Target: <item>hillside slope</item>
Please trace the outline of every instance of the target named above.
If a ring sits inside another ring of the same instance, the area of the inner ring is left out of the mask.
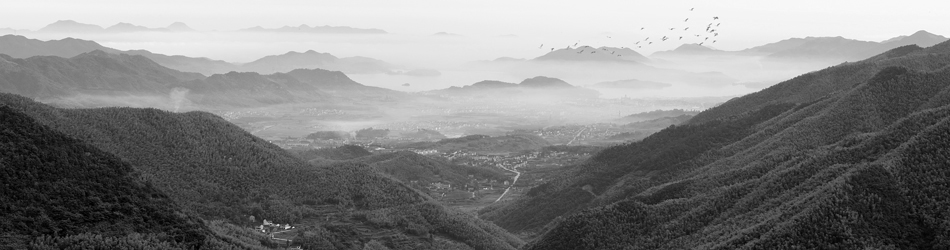
[[[806,103],[813,102],[830,94],[850,89],[860,83],[868,80],[883,68],[890,66],[906,66],[914,69],[928,71],[936,70],[947,66],[950,57],[950,53],[946,53],[950,44],[945,42],[925,49],[912,45],[896,48],[865,60],[852,63],[846,63],[802,75],[765,89],[727,102],[698,114],[690,123],[700,123],[734,114],[755,110],[770,104],[783,103]]]
[[[371,240],[372,234],[360,235],[356,229],[383,230],[396,238],[382,239],[391,247],[434,248],[433,241],[426,240],[427,236],[480,249],[513,249],[521,245],[521,241],[495,226],[469,215],[445,208],[400,182],[378,174],[370,167],[359,164],[343,164],[326,167],[311,166],[278,147],[254,136],[217,116],[199,111],[179,114],[152,109],[114,108],[90,109],[62,109],[50,107],[19,96],[1,94],[0,102],[28,115],[45,125],[86,142],[102,150],[113,154],[132,164],[148,180],[187,210],[195,212],[207,219],[223,218],[237,224],[245,224],[249,215],[282,223],[301,223],[312,226],[311,230],[333,232],[320,237],[340,246],[359,247]],[[343,217],[339,222],[352,226],[344,228],[312,222],[330,215]],[[382,229],[379,218],[409,222]],[[370,220],[352,219],[357,214],[374,214],[382,217]],[[412,209],[426,214],[403,215],[401,209]],[[333,211],[352,211],[343,214]]]
[[[730,249],[855,248],[938,249],[950,247],[950,214],[940,207],[950,204],[950,194],[939,190],[950,185],[950,168],[946,168],[950,132],[950,54],[947,41],[930,48],[889,51],[890,55],[810,73],[700,113],[691,124],[668,128],[639,142],[605,149],[590,161],[555,179],[528,192],[527,198],[483,212],[485,217],[512,231],[542,234],[525,249]]]
[[[117,242],[140,247],[172,246],[185,248],[200,247],[211,234],[210,230],[197,218],[185,214],[166,196],[141,179],[129,164],[107,153],[36,123],[33,119],[4,105],[0,105],[0,156],[0,207],[0,231],[3,239],[0,243],[0,247],[25,248],[28,242],[41,245],[67,240],[102,247],[120,247]],[[134,233],[142,234],[145,238],[137,240],[129,236]],[[111,238],[112,242],[102,241],[102,237]]]
[[[98,50],[67,58],[48,56],[41,56],[24,59],[17,59],[4,55],[0,55],[0,89],[5,92],[34,97],[48,98],[82,93],[103,94],[122,93],[155,94],[167,95],[172,85],[179,82],[203,78],[200,74],[180,72],[163,67],[144,57],[125,55],[115,55]]]
[[[40,99],[48,102],[80,107],[123,106],[124,98],[137,99],[129,103],[154,107],[174,106],[175,110],[183,104],[211,107],[242,107],[305,102],[327,102],[350,99],[365,99],[394,100],[408,97],[406,93],[359,84],[341,72],[318,69],[303,69],[267,75],[251,72],[233,72],[213,75],[206,77],[197,73],[182,72],[165,67],[141,55],[113,54],[98,50],[68,58],[49,56],[39,56],[21,59],[0,54],[0,91]]]

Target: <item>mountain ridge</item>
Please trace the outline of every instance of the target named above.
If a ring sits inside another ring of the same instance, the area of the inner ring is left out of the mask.
[[[406,93],[375,87],[365,86],[354,81],[341,72],[316,69],[300,69],[288,72],[265,75],[252,72],[233,72],[205,77],[197,73],[186,73],[167,68],[141,55],[111,54],[99,49],[69,58],[42,56],[19,59],[0,54],[0,90],[7,92],[69,105],[102,105],[92,99],[75,97],[84,95],[105,98],[112,96],[150,96],[160,98],[151,104],[176,109],[186,100],[192,104],[210,106],[242,106],[302,102],[319,102],[360,98],[381,99],[409,97]]]
[[[525,249],[575,249],[636,247],[640,249],[700,248],[713,249],[753,249],[842,247],[847,248],[922,248],[947,246],[948,238],[935,232],[946,231],[947,213],[935,208],[950,202],[950,196],[935,190],[947,183],[947,179],[928,176],[949,174],[939,162],[947,160],[945,133],[950,126],[950,66],[950,41],[924,49],[898,48],[878,56],[809,73],[700,113],[686,125],[669,127],[640,141],[605,149],[585,163],[529,191],[524,199],[482,210],[481,215],[511,231],[541,234]],[[857,215],[851,219],[841,219],[844,214]],[[923,188],[925,194],[909,191]]]
[[[394,235],[398,239],[383,239],[388,245],[425,247],[442,242],[454,242],[478,249],[514,249],[523,244],[520,240],[498,228],[475,217],[442,206],[402,182],[382,175],[366,165],[347,163],[323,167],[309,165],[288,152],[255,136],[215,115],[204,112],[173,113],[154,109],[121,108],[75,109],[56,108],[11,94],[0,94],[0,102],[59,132],[66,134],[127,161],[158,189],[164,192],[187,211],[193,211],[205,218],[223,218],[237,224],[247,223],[249,215],[281,223],[301,224],[311,220],[322,220],[329,216],[337,217],[335,208],[351,211],[365,219],[338,218],[342,224]],[[359,247],[369,239],[353,229],[329,230],[318,224],[308,224],[330,234],[317,239],[349,247]],[[398,219],[410,224],[384,226],[389,219]],[[356,242],[350,241],[355,234],[361,239]]]

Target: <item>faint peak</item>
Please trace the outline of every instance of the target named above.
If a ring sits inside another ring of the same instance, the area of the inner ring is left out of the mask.
[[[673,50],[675,51],[714,51],[715,49],[709,47],[693,43],[695,44],[684,44]]]
[[[41,32],[61,32],[59,33],[68,32],[76,33],[87,32],[100,32],[104,30],[102,27],[97,25],[80,23],[73,20],[59,20],[55,22],[44,27],[39,30]]]
[[[880,43],[895,46],[901,46],[915,44],[922,47],[929,47],[948,40],[948,38],[928,32],[924,30],[920,30],[908,36],[900,36],[885,40]]]
[[[460,37],[463,35],[453,33],[445,32],[436,32],[438,33],[434,33],[433,36],[438,36],[455,37]]]
[[[167,29],[172,31],[179,32],[184,32],[195,31],[194,29],[182,22],[175,22],[166,27],[168,28]]]
[[[535,77],[526,79],[522,81],[519,85],[525,87],[574,87],[561,79],[542,76],[537,76]]]

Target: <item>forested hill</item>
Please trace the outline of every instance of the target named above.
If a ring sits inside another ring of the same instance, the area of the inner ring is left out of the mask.
[[[300,69],[289,72],[266,75],[252,72],[232,72],[212,75],[207,77],[197,73],[182,72],[165,67],[142,55],[111,54],[98,49],[69,58],[50,56],[38,56],[20,59],[0,54],[0,92],[16,94],[55,102],[73,99],[100,99],[106,103],[117,97],[121,98],[131,96],[170,99],[162,102],[186,102],[208,107],[257,106],[285,103],[316,102],[328,102],[340,100],[367,99],[393,100],[407,98],[408,94],[387,89],[362,85],[354,81],[341,72],[318,69]]]
[[[398,146],[402,148],[425,149],[434,149],[443,152],[450,152],[458,150],[487,153],[500,152],[515,152],[525,150],[536,150],[551,144],[537,135],[529,134],[513,134],[509,135],[492,137],[485,135],[472,135],[456,138],[443,139],[435,142],[421,142]]]
[[[212,233],[199,218],[183,214],[171,199],[142,180],[129,164],[110,154],[37,123],[31,118],[4,105],[0,105],[0,170],[0,237],[0,248],[25,249],[29,243],[35,247],[55,245],[65,242],[110,248],[119,247],[121,243],[129,247],[155,247],[162,246],[188,248],[201,247]],[[137,239],[128,235],[135,233],[145,236]]]
[[[950,43],[945,42],[929,48],[902,47],[861,62],[841,65],[801,76],[755,94],[747,95],[700,114],[692,124],[668,128],[638,142],[605,149],[586,163],[561,176],[529,191],[526,198],[485,212],[485,217],[514,232],[544,232],[525,249],[810,249],[821,248],[854,249],[944,249],[950,247],[950,213],[945,209],[950,203],[950,167],[950,66]]]
[[[429,248],[436,242],[449,241],[479,249],[515,249],[522,242],[503,230],[472,216],[445,208],[400,182],[378,174],[370,167],[358,164],[347,164],[328,167],[313,167],[276,146],[254,136],[217,116],[205,112],[174,113],[152,109],[116,108],[84,109],[58,109],[16,95],[0,94],[0,105],[7,105],[60,132],[83,141],[103,151],[113,154],[130,163],[147,180],[187,210],[196,212],[206,219],[224,218],[236,224],[248,225],[248,216],[254,215],[258,220],[267,219],[279,223],[301,223],[318,218],[324,218],[326,213],[340,210],[373,215],[372,220],[344,221],[352,226],[376,228],[381,219],[407,222],[385,229],[398,236],[385,244]],[[326,229],[311,229],[324,233],[307,235],[345,248],[360,247],[370,239],[360,235],[353,227]],[[427,240],[429,235],[437,241]]]
[[[364,163],[383,173],[394,177],[406,183],[413,181],[418,181],[425,184],[445,181],[459,187],[471,182],[470,174],[476,179],[481,180],[488,179],[503,182],[511,179],[505,171],[495,168],[485,168],[461,165],[454,164],[441,159],[435,159],[415,153],[407,151],[401,151],[397,152],[368,156],[354,159],[355,162]]]
[[[371,155],[373,154],[361,146],[355,145],[345,145],[337,147],[301,150],[292,151],[299,157],[304,160],[309,162],[336,161],[342,161]]]
[[[770,104],[789,103],[806,103],[813,102],[834,93],[848,90],[863,82],[867,81],[882,69],[891,66],[903,66],[924,71],[936,70],[947,66],[950,56],[950,43],[944,42],[928,48],[922,48],[915,45],[909,45],[893,49],[863,61],[842,64],[802,75],[772,86],[761,91],[733,99],[723,104],[705,111],[692,118],[691,123],[700,123],[755,110]]]
[[[180,72],[163,67],[142,56],[120,55],[109,54],[99,50],[78,55],[70,58],[64,58],[52,56],[41,56],[19,59],[0,54],[0,91],[34,97],[47,98],[64,96],[79,93],[92,93],[105,94],[120,93],[153,94],[167,95],[172,85],[179,82],[203,78],[201,74]]]

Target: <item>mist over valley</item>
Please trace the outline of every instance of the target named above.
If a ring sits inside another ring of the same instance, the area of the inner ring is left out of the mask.
[[[20,2],[4,5],[14,13],[0,16],[0,249],[465,249],[950,249],[950,192],[950,42],[938,11],[948,4],[913,1],[896,6],[872,2],[765,2],[743,0],[728,4],[704,1],[650,4],[601,1],[586,3],[519,1],[446,2],[442,1],[271,2],[223,1],[126,2],[99,0],[81,3],[64,1]]]

